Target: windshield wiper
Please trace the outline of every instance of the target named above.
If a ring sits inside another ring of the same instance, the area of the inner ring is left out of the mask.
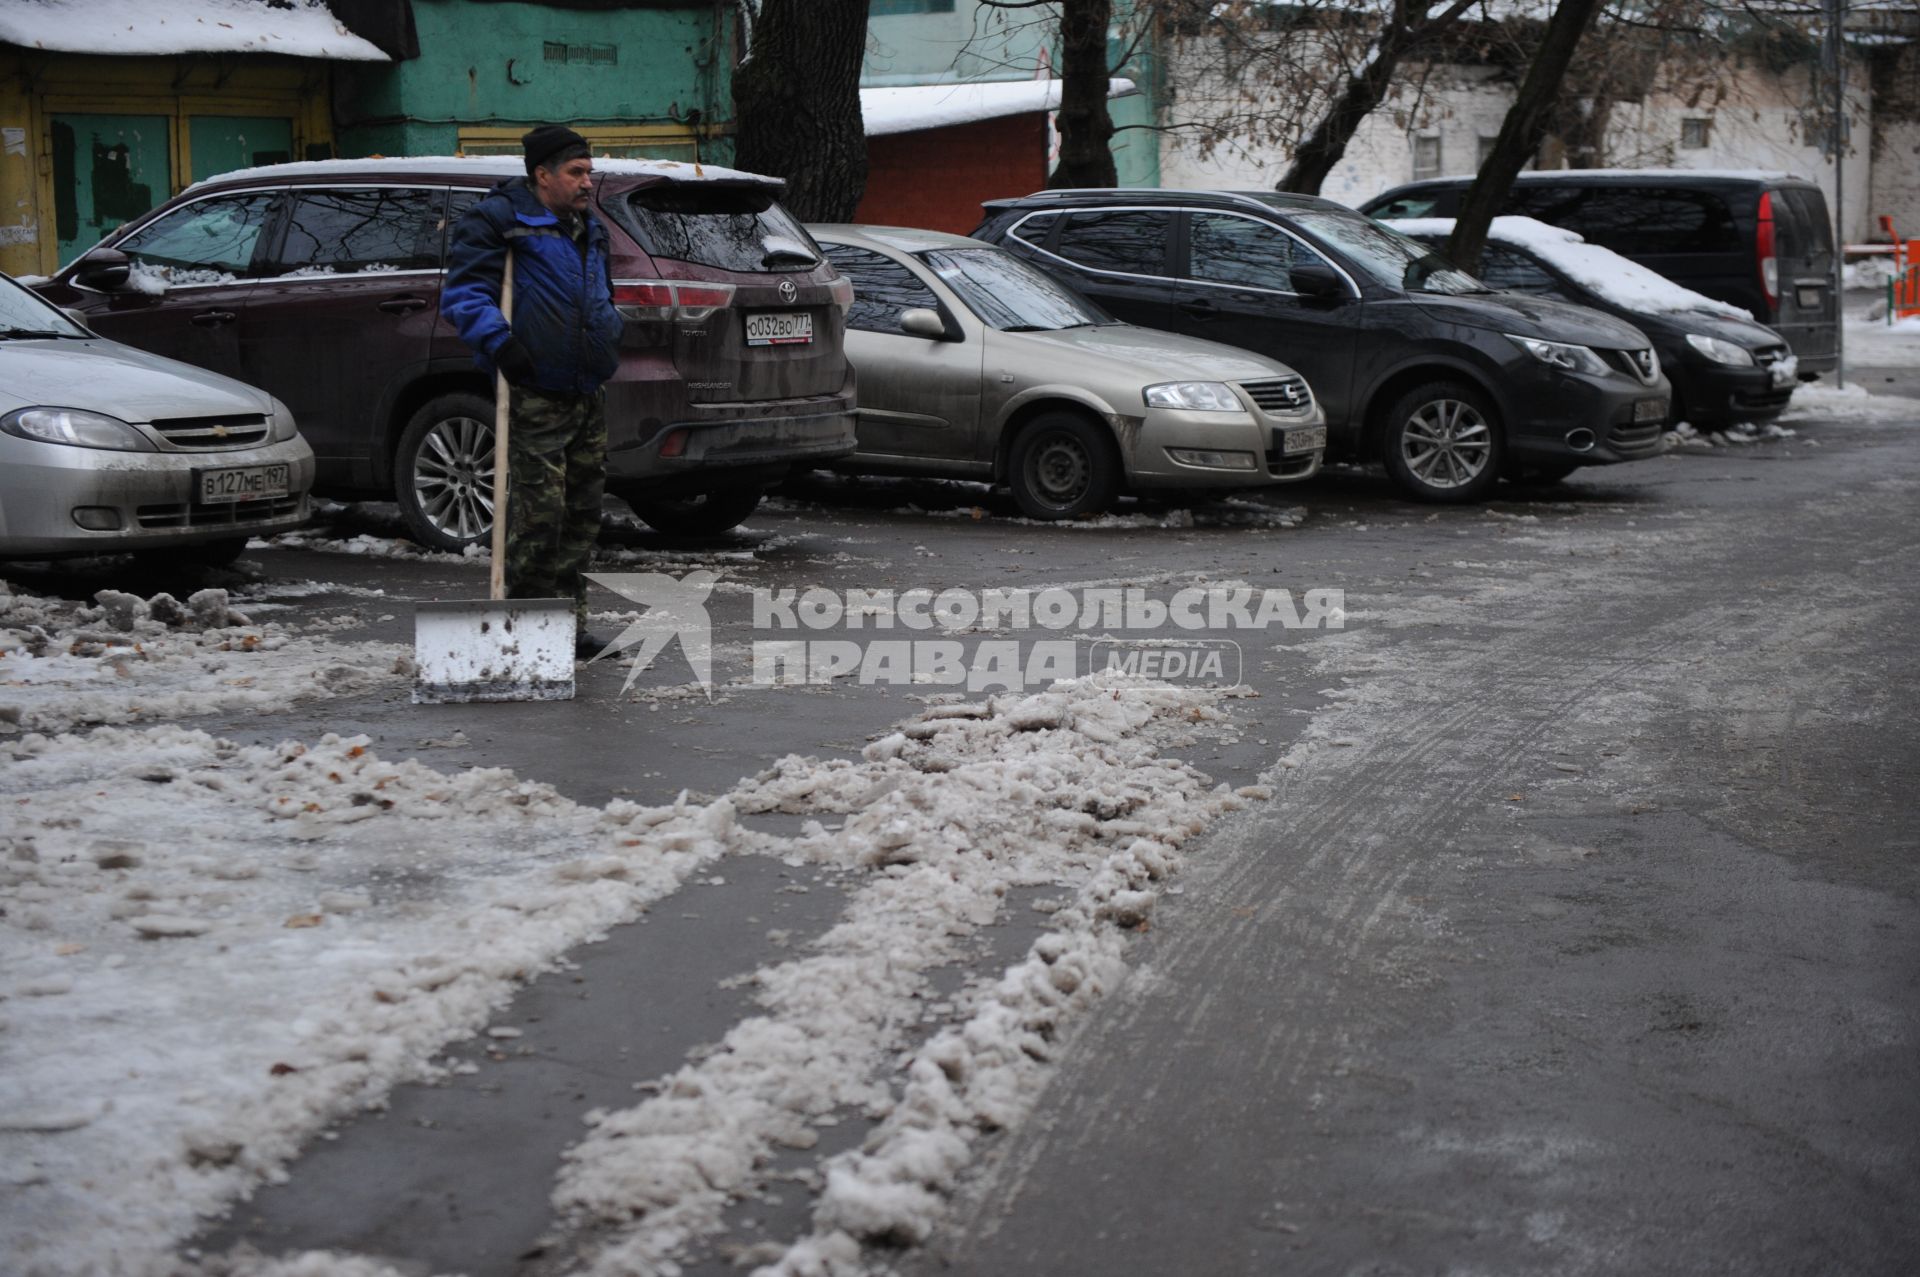
[[[54,330],[38,330],[16,327],[0,328],[0,338],[58,338],[81,335]]]
[[[1019,333],[1057,330],[1054,326],[1033,324],[1021,324],[1000,328],[999,331],[1013,333]]]
[[[783,248],[770,250],[762,258],[760,263],[762,267],[768,267],[779,261],[795,261],[809,266],[818,265],[819,259],[811,254],[800,250]]]

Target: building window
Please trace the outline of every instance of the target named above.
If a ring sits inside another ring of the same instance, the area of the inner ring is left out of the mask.
[[[699,143],[704,135],[692,127],[677,125],[589,126],[576,130],[585,138],[597,158],[640,158],[697,162]],[[500,128],[462,128],[458,135],[458,148],[463,155],[524,155],[520,137],[532,126]]]
[[[1708,146],[1711,120],[1706,118],[1684,118],[1681,123],[1681,149],[1704,149]]]
[[[910,14],[941,13],[953,13],[955,8],[954,0],[869,0],[869,14],[874,17]]]
[[[1438,135],[1428,136],[1418,136],[1413,139],[1413,179],[1418,180],[1440,176],[1441,171],[1441,140]]]

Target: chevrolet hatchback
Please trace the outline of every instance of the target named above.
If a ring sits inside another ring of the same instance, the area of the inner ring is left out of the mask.
[[[318,460],[316,492],[347,498],[393,498],[418,541],[457,550],[491,533],[493,386],[438,309],[448,227],[500,180],[525,173],[517,157],[428,158],[291,162],[205,180],[114,235],[38,287],[51,302],[76,309],[102,335],[260,386],[290,405]],[[625,320],[618,371],[607,385],[608,489],[658,530],[702,534],[737,526],[781,478],[850,454],[855,447],[854,380],[842,348],[851,290],[777,201],[783,183],[751,174],[665,161],[597,160],[593,209],[610,233],[613,297]]]

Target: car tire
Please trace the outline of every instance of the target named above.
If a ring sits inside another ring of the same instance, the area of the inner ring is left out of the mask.
[[[1040,520],[1058,520],[1101,512],[1111,505],[1121,485],[1121,463],[1116,447],[1104,428],[1072,412],[1047,412],[1035,418],[1022,428],[1015,440],[1009,460],[1008,482],[1016,502],[1028,517]]]
[[[494,403],[488,398],[464,391],[439,395],[415,412],[403,430],[396,448],[393,489],[398,508],[413,539],[431,549],[456,552],[490,539],[492,524],[494,451]]]
[[[1486,394],[1464,382],[1444,380],[1422,384],[1401,395],[1387,410],[1380,452],[1388,475],[1405,496],[1432,503],[1466,503],[1484,498],[1500,478],[1505,448],[1497,416]]]
[[[658,492],[625,498],[636,515],[656,531],[672,535],[715,535],[735,528],[751,516],[762,500],[763,493],[758,487],[721,489],[684,497],[673,497]]]

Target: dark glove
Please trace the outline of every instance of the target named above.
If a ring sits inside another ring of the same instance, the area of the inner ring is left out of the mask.
[[[536,369],[533,359],[516,337],[510,337],[497,353],[495,359],[496,365],[509,383],[516,386],[526,385],[535,379]]]

